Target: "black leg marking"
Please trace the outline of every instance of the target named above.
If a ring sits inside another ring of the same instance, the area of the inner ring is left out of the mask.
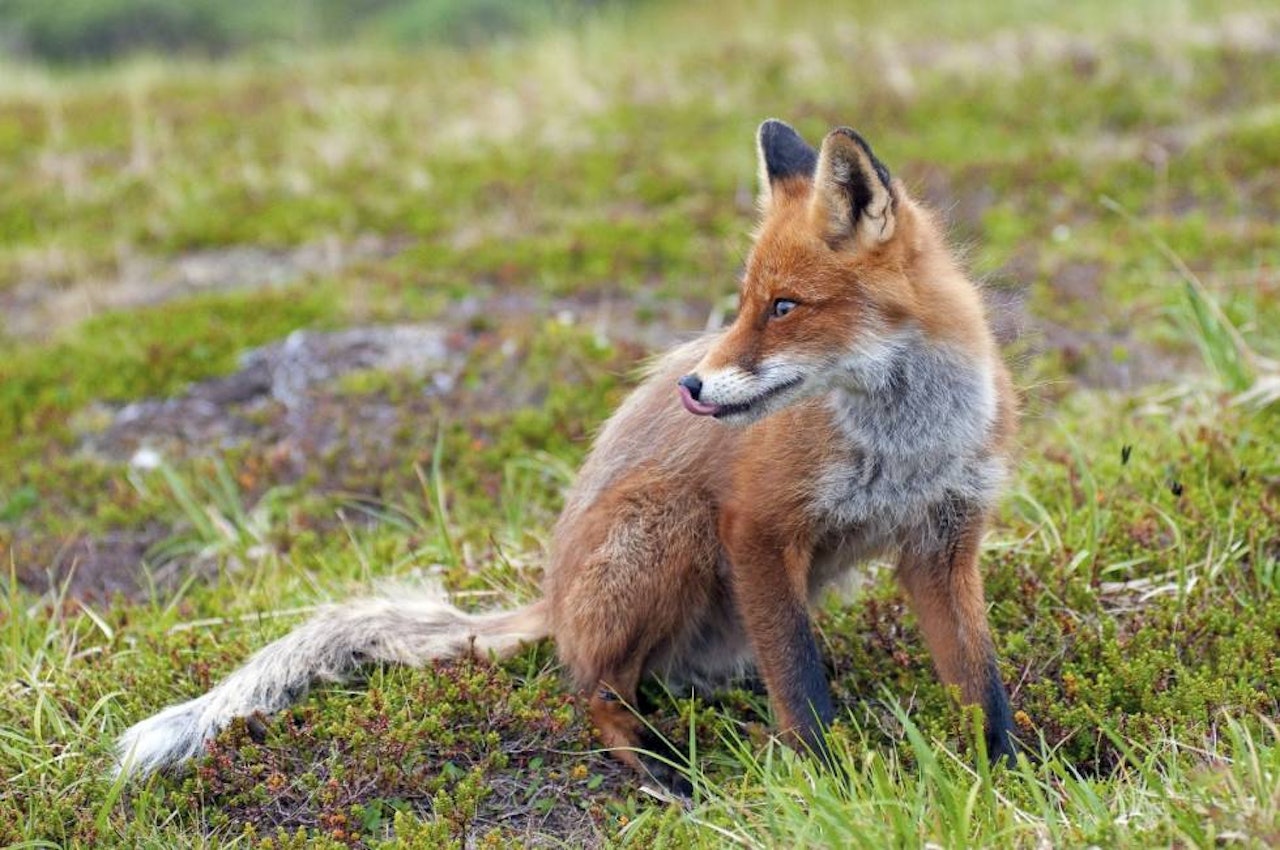
[[[798,608],[792,611],[788,629],[790,636],[784,655],[787,672],[777,684],[780,692],[771,696],[788,711],[796,725],[793,731],[806,748],[828,766],[834,766],[835,762],[827,743],[825,735],[835,716],[823,660],[812,631],[807,612]]]
[[[1001,679],[996,661],[993,657],[989,662],[987,673],[987,686],[983,705],[986,723],[986,731],[985,736],[988,755],[992,763],[1003,761],[1011,765],[1016,762],[1016,741],[1012,715],[1005,687]]]

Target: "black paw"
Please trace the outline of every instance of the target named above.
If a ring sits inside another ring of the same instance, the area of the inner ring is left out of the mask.
[[[1012,728],[989,730],[986,736],[986,745],[989,760],[992,766],[1003,764],[1009,768],[1017,767],[1017,753],[1022,750]]]
[[[693,799],[693,786],[686,774],[688,767],[687,757],[676,749],[671,742],[647,729],[641,735],[640,744],[642,751],[639,755],[641,763],[651,778],[665,790],[685,803]]]
[[[245,717],[245,724],[247,732],[252,741],[257,744],[262,744],[266,741],[268,733],[268,728],[261,715],[257,713]]]
[[[650,778],[655,783],[664,791],[674,797],[683,804],[692,803],[694,790],[691,782],[681,771],[664,762],[651,758],[642,756],[641,761]]]

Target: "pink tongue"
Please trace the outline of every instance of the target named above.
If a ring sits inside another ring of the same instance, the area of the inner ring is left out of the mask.
[[[713,415],[720,409],[719,405],[704,403],[694,399],[687,388],[682,385],[678,387],[682,403],[686,410],[696,415]]]

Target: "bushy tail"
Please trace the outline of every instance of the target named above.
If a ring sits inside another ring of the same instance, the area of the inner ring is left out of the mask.
[[[204,696],[168,708],[128,729],[117,742],[118,771],[142,776],[198,755],[208,741],[235,718],[279,711],[299,699],[313,681],[342,681],[368,662],[383,662],[417,666],[436,659],[494,655],[508,657],[522,645],[549,636],[545,603],[541,600],[516,610],[476,615],[467,614],[436,598],[370,598],[321,610],[300,627],[254,654],[246,663]]]

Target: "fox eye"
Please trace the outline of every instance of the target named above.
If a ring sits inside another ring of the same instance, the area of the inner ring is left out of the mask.
[[[780,318],[785,316],[793,310],[797,305],[796,301],[788,299],[775,299],[771,305],[770,314],[770,318]]]

